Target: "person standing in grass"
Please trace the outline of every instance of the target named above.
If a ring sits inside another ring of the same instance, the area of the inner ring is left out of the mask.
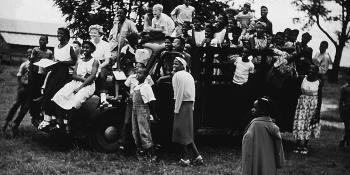
[[[16,101],[15,102],[10,109],[8,114],[5,120],[5,124],[3,125],[2,130],[5,134],[7,128],[9,124],[11,125],[11,134],[12,136],[16,136],[18,132],[18,127],[28,111],[32,100],[28,83],[29,75],[29,70],[30,64],[29,57],[30,59],[32,53],[32,49],[28,49],[26,52],[26,56],[25,60],[20,66],[19,70],[17,74],[17,79],[18,85]],[[11,122],[18,109],[19,108],[20,108],[20,110],[15,120],[11,124],[10,123]]]
[[[308,143],[311,137],[319,138],[320,134],[320,129],[321,127],[319,122],[321,118],[316,114],[317,110],[318,92],[320,82],[317,77],[318,67],[313,65],[309,69],[309,73],[305,77],[302,82],[301,87],[301,94],[298,101],[295,113],[293,131],[293,136],[296,141],[296,147],[294,150],[295,153],[308,154]]]
[[[203,159],[196,147],[194,140],[193,115],[194,104],[195,98],[195,85],[193,77],[190,73],[186,72],[185,68],[187,64],[186,60],[180,57],[175,57],[173,65],[173,72],[175,72],[172,78],[172,83],[174,91],[175,106],[174,113],[174,118],[172,140],[173,142],[181,145],[181,157],[179,163],[180,166],[188,166],[192,163],[196,165],[203,165]],[[194,158],[191,163],[188,156],[188,146],[194,154]]]
[[[282,138],[280,133],[279,128],[273,121],[271,117],[272,109],[272,105],[270,100],[266,97],[262,97],[255,101],[251,112],[254,118],[249,124],[245,133],[242,140],[242,175],[277,175],[277,168],[281,168],[284,164],[284,154],[282,142]]]
[[[350,77],[347,78],[347,83],[341,87],[340,97],[339,102],[339,107],[340,117],[342,118],[345,127],[343,140],[340,142],[339,146],[342,147],[346,146],[350,147]]]
[[[33,100],[34,99],[35,103],[32,103],[31,107],[30,108],[30,113],[33,118],[32,119],[33,122],[39,122],[41,116],[40,115],[40,105],[38,105],[36,99],[37,99],[42,96],[41,91],[41,89],[44,83],[45,78],[47,74],[47,70],[44,68],[36,66],[32,64],[39,61],[42,59],[48,59],[52,60],[53,58],[53,52],[46,47],[48,43],[48,35],[44,35],[39,38],[39,47],[35,47],[32,52],[30,59],[31,63],[30,64],[30,73],[31,79],[33,83],[30,83],[32,95]]]
[[[148,75],[147,68],[139,68],[137,71],[137,79],[139,84],[133,88],[132,101],[132,133],[137,149],[136,155],[139,160],[146,159],[149,157],[151,158],[150,161],[155,161],[157,157],[156,157],[151,134],[150,123],[151,117],[154,116],[154,103],[151,102],[156,100],[152,89],[150,84],[145,81]]]

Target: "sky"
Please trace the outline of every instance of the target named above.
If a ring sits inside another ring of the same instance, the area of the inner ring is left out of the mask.
[[[53,1],[51,0],[1,0],[0,13],[0,18],[18,19],[25,20],[44,22],[59,23],[64,24],[65,22],[63,17],[58,7],[54,6]],[[272,21],[274,33],[279,31],[283,31],[287,27],[292,28],[292,29],[296,28],[300,29],[302,25],[300,24],[293,24],[292,17],[299,17],[303,23],[306,20],[305,15],[297,11],[295,7],[290,4],[291,0],[234,0],[234,7],[237,7],[245,2],[250,1],[252,5],[252,9],[256,11],[255,15],[259,18],[260,16],[260,6],[263,5],[267,6],[269,10],[268,18]],[[315,26],[308,31],[313,37],[309,44],[314,50],[314,54],[318,49],[319,43],[323,40],[328,40],[330,47],[328,50],[332,57],[333,57],[335,53],[335,49],[333,45],[323,33]],[[345,48],[342,60],[341,65],[346,66],[350,66],[350,48]],[[326,30],[330,31],[334,31],[339,26],[333,23],[329,23],[325,25]],[[332,4],[329,4],[330,9],[335,12],[339,12],[340,8]],[[301,31],[302,34],[307,31]]]

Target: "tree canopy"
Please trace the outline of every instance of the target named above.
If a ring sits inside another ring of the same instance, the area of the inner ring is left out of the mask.
[[[102,25],[106,36],[108,34],[113,25],[113,19],[115,14],[118,7],[122,7],[126,8],[130,13],[131,9],[131,6],[135,5],[142,9],[143,5],[148,2],[154,4],[158,3],[162,4],[164,7],[163,13],[169,14],[178,4],[183,4],[183,0],[140,0],[130,0],[126,1],[120,0],[54,0],[54,4],[59,7],[65,17],[66,22],[68,22],[68,28],[74,31],[74,35],[79,38],[86,39],[89,37],[88,33],[88,29],[90,25],[97,24]],[[204,19],[206,19],[214,13],[220,13],[227,5],[221,2],[217,2],[216,0],[200,0],[191,2],[191,5],[196,8],[196,14],[200,15]],[[138,15],[141,16],[146,13],[142,10],[138,10]]]
[[[319,29],[326,35],[336,48],[336,52],[334,57],[333,70],[332,75],[330,79],[336,82],[338,78],[338,74],[340,67],[340,61],[342,57],[343,48],[349,43],[350,39],[350,24],[349,26],[350,18],[350,0],[295,0],[292,2],[297,8],[297,9],[306,13],[308,17],[308,21],[305,25],[306,27],[316,24]],[[323,25],[321,21],[332,22],[339,22],[341,27],[335,31],[336,37],[332,36],[331,31],[327,31]],[[335,4],[341,6],[341,13],[335,14],[331,10],[327,8],[326,4],[327,2]]]

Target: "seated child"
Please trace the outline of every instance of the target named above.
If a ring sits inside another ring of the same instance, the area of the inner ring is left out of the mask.
[[[78,60],[75,70],[73,74],[73,80],[65,85],[65,86],[58,91],[52,99],[58,106],[59,111],[56,116],[58,120],[58,126],[56,125],[59,129],[63,123],[63,119],[61,114],[65,115],[64,114],[73,109],[79,109],[82,103],[86,101],[88,98],[92,96],[95,90],[95,83],[96,75],[98,68],[99,64],[97,60],[91,56],[95,49],[95,45],[89,41],[84,41],[82,45],[82,51],[83,57]]]
[[[242,142],[242,175],[277,175],[277,168],[281,168],[284,163],[284,155],[282,142],[282,138],[278,127],[271,118],[272,108],[271,102],[268,98],[262,97],[255,101],[251,112],[254,118],[250,123],[243,137]]]
[[[150,122],[152,115],[155,111],[153,107],[154,107],[152,101],[156,100],[154,96],[153,91],[150,85],[145,81],[148,74],[147,69],[143,68],[139,68],[137,71],[137,79],[139,83],[138,85],[134,87],[133,91],[132,102],[133,103],[132,108],[132,133],[137,149],[137,156],[140,161],[147,156],[151,156],[151,161],[156,159],[153,147],[153,143],[151,133],[150,126]]]

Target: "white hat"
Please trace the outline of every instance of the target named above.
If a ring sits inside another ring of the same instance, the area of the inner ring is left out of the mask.
[[[187,64],[186,60],[180,57],[175,57],[176,60],[177,58],[178,62],[179,60],[185,69],[187,65]]]
[[[135,53],[135,58],[136,62],[145,64],[145,66],[148,61],[150,57],[150,54],[148,50],[146,49],[137,49]]]

